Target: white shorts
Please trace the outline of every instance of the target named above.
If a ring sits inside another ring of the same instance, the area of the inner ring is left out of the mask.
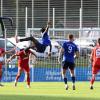
[[[0,57],[0,62],[4,63],[4,57]]]

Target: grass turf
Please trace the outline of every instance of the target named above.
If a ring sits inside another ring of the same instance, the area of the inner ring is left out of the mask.
[[[65,90],[64,85],[64,83],[62,82],[35,82],[31,83],[31,88],[27,88],[26,85],[26,83],[22,82],[24,83],[18,83],[18,86],[16,87],[14,87],[13,83],[4,83],[5,86],[4,87],[0,87],[0,100],[85,100],[83,99],[88,100],[100,100],[100,84],[99,82],[95,82],[94,86],[94,90],[90,90],[89,87],[89,82],[76,82],[76,90],[72,90],[71,81],[69,84],[69,90]]]

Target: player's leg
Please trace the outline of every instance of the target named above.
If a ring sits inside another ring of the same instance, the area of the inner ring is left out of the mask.
[[[27,87],[30,88],[30,72],[29,65],[27,65],[24,67],[25,75],[26,75]]]
[[[0,80],[1,82],[2,74],[2,70],[0,68]]]
[[[31,49],[38,51],[36,52],[44,53],[44,52],[46,48],[46,46],[40,43],[38,40],[31,36],[31,37],[24,38],[22,39],[18,39],[16,35],[15,38],[17,43],[20,42],[27,41],[31,40],[32,42],[32,46],[29,46],[28,49],[33,48]]]
[[[2,76],[2,69],[0,69],[0,86],[2,86],[1,82]]]
[[[72,87],[74,91],[75,89],[75,79],[74,70],[70,70],[72,81]]]
[[[30,72],[26,72],[26,76],[27,82],[27,87],[30,88]]]
[[[0,65],[0,86],[5,86],[1,84],[2,74],[2,65]]]
[[[15,36],[16,43],[26,41],[31,41],[35,44],[37,44],[39,41],[32,36],[20,39],[19,40],[17,36]]]
[[[67,78],[66,73],[68,67],[67,66],[66,62],[64,62],[66,61],[62,62],[62,67],[61,71],[62,77],[64,81],[66,91],[67,90],[68,90]]]
[[[93,83],[94,85],[96,75],[99,70],[99,67],[97,66],[92,66],[92,77],[90,81],[90,89],[93,89]]]
[[[22,68],[18,67],[18,71],[15,81],[15,88],[17,85],[18,79],[19,79],[22,72]]]
[[[90,82],[90,89],[93,89],[93,85],[95,80],[96,74],[92,74],[92,78]]]
[[[30,49],[30,48],[36,51],[36,52],[43,53],[44,53],[47,46],[44,45],[38,42],[37,44],[36,42],[36,44],[29,47],[26,49]]]
[[[74,71],[75,65],[74,63],[69,63],[70,75],[71,75],[72,83],[72,87],[74,91],[75,89],[75,75]]]

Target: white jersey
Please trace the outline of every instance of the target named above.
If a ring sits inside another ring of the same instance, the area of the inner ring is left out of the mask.
[[[0,57],[0,62],[4,62],[4,57]]]

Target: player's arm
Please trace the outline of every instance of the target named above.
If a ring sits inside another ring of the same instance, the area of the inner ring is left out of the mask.
[[[80,54],[79,53],[79,49],[76,45],[75,51],[74,58],[79,58]]]
[[[47,32],[48,32],[48,30],[51,24],[51,22],[48,22],[46,27],[44,33]]]
[[[92,64],[93,61],[93,58],[94,52],[93,49],[90,56],[90,60]]]
[[[76,50],[74,58],[79,58],[80,55],[78,50],[77,52]]]
[[[59,52],[58,61],[60,64],[60,59],[63,54],[64,50],[64,48],[62,47]]]
[[[49,53],[48,51],[48,56],[51,56],[52,45],[50,43],[49,47],[50,45]]]
[[[13,55],[9,58],[8,57],[7,62],[9,62],[17,56],[19,55],[15,54]]]
[[[15,52],[15,47],[11,49],[12,50],[6,51],[3,53],[5,54],[9,54],[13,52],[14,50]]]

